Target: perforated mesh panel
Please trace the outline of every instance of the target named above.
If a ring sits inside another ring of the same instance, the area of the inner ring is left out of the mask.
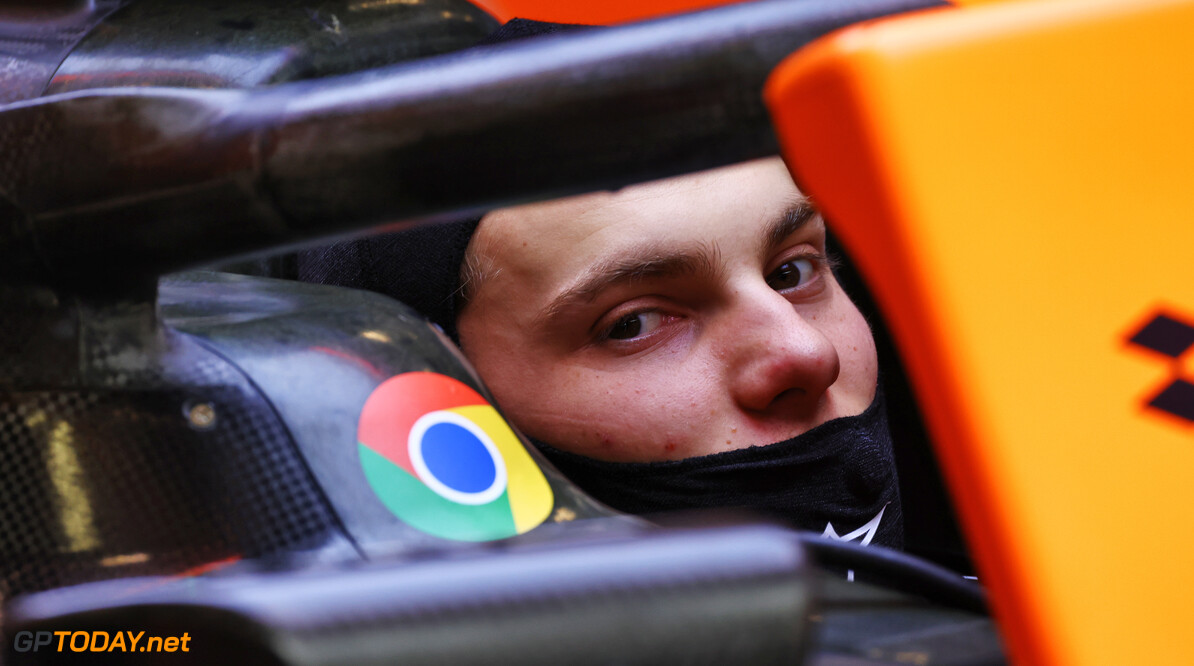
[[[108,336],[109,343],[89,346],[94,388],[0,391],[0,594],[12,594],[102,578],[153,573],[179,573],[210,562],[318,545],[339,530],[336,519],[277,416],[240,374],[220,358],[181,337],[170,344],[170,370],[164,373],[137,359],[130,360],[117,336]]]

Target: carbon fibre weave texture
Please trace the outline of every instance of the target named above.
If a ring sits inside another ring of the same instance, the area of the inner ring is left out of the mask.
[[[318,546],[340,531],[338,521],[276,413],[236,368],[187,337],[170,330],[140,330],[141,313],[96,316],[58,307],[40,321],[5,317],[0,324],[0,445],[0,597],[104,578],[149,574],[176,574],[215,562]],[[156,341],[156,354],[136,350],[148,338]],[[52,335],[54,318],[60,318],[61,341]],[[73,360],[68,352],[79,346],[83,350]]]

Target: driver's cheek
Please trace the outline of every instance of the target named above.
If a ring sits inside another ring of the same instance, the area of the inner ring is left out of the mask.
[[[696,373],[684,361],[662,355],[635,363],[620,363],[617,370],[604,371],[588,366],[568,366],[562,374],[564,379],[545,400],[545,408],[537,416],[535,424],[542,434],[533,436],[576,453],[610,461],[641,461],[679,459],[700,453],[696,448],[714,410],[709,404],[703,386],[709,383],[703,369]]]
[[[821,321],[824,333],[834,344],[841,362],[841,369],[838,379],[832,389],[841,417],[861,413],[870,405],[874,398],[878,377],[878,360],[873,336],[866,320],[845,294],[839,290],[831,308],[826,310]]]

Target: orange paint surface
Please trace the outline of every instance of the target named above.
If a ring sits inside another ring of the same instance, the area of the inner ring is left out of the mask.
[[[604,0],[600,2],[580,3],[554,2],[550,0],[473,0],[479,5],[503,22],[516,18],[525,18],[543,21],[584,24],[607,24],[622,23],[728,4],[743,0],[656,0],[650,1],[628,0]]]
[[[908,366],[973,551],[1013,659],[1026,664],[1194,663],[1194,649],[1182,638],[1193,620],[1186,591],[1194,588],[1189,523],[1194,445],[1190,421],[1146,404],[1188,367],[1193,348],[1166,364],[1126,342],[1158,310],[1194,318],[1194,200],[1189,193],[1194,177],[1194,67],[1189,36],[1194,33],[1194,3],[1187,0],[1009,0],[898,17],[844,30],[795,54],[774,73],[766,94],[788,162],[799,182],[825,210],[879,300]]]

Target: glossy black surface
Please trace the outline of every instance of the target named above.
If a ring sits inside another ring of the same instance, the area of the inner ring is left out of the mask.
[[[802,553],[786,530],[758,526],[696,530],[622,530],[602,538],[566,538],[535,546],[478,549],[449,558],[414,560],[335,569],[238,574],[172,584],[168,580],[109,583],[30,597],[14,605],[4,627],[10,635],[67,626],[81,630],[116,632],[133,625],[151,635],[189,635],[191,651],[166,655],[88,654],[88,663],[120,664],[169,663],[190,664],[237,663],[336,666],[343,664],[586,664],[788,664],[797,661],[806,639],[811,579]],[[10,646],[8,654],[30,664],[53,664],[57,655],[46,650],[17,653]]]
[[[149,86],[215,88],[239,88],[343,74],[456,50],[476,43],[498,26],[497,21],[467,0],[405,0],[401,2],[373,2],[357,0],[326,0],[315,4],[287,0],[226,0],[219,2],[179,2],[175,0],[135,0],[102,22],[65,58],[45,90],[45,95],[98,87]]]
[[[0,4],[0,103],[9,103],[41,95],[61,63],[90,31],[128,0],[61,0],[20,2],[13,0]]]
[[[777,148],[759,92],[777,61],[819,35],[862,19],[937,4],[923,0],[852,0],[837,2],[771,0],[576,35],[563,35],[481,48],[345,76],[242,91],[157,89],[88,91],[45,98],[0,109],[0,190],[8,196],[0,215],[0,281],[50,284],[76,290],[125,288],[126,282],[243,253],[294,244],[374,225],[627,184],[772,154]],[[100,284],[89,278],[101,270],[108,278]]]
[[[145,579],[98,584],[30,596],[11,606],[4,627],[8,633],[50,631],[62,626],[115,633],[134,625],[152,635],[190,635],[193,652],[170,654],[170,662],[207,664],[222,661],[306,665],[408,663],[728,664],[803,663],[812,666],[867,666],[921,664],[984,666],[1006,663],[999,637],[990,618],[863,583],[850,583],[812,568],[789,531],[765,526],[725,526],[669,530],[620,527],[596,537],[562,533],[550,543],[485,546],[447,558],[408,558],[397,561],[270,570],[243,566],[214,577],[182,583]],[[13,654],[25,663],[54,664],[54,652]],[[157,663],[144,655],[115,653],[105,663]]]
[[[461,547],[468,544],[431,536],[404,524],[378,498],[363,473],[356,434],[365,399],[386,379],[405,372],[434,372],[451,377],[486,395],[486,390],[445,337],[407,307],[379,295],[317,285],[215,273],[172,276],[161,285],[158,310],[137,299],[98,304],[44,293],[22,304],[9,289],[5,318],[0,319],[0,549],[0,597],[105,578],[152,574],[178,574],[199,566],[303,550],[320,550],[330,557],[351,559]],[[615,514],[586,497],[528,447],[547,478],[555,500],[545,526]]]
[[[174,275],[162,282],[158,308],[166,325],[191,335],[245,373],[277,411],[353,540],[365,556],[461,545],[422,533],[400,521],[381,503],[363,474],[358,449],[358,424],[366,398],[386,379],[405,372],[433,372],[457,379],[493,401],[485,388],[455,347],[413,310],[396,301],[374,293],[281,280],[207,272]],[[524,444],[550,484],[556,502],[548,523],[615,515],[587,497],[548,464],[533,446]]]

